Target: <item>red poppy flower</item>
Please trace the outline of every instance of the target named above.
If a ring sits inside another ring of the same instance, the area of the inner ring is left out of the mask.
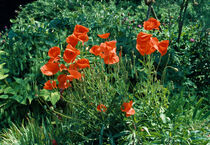
[[[110,35],[110,33],[106,33],[104,34],[98,34],[99,37],[103,39],[107,39]]]
[[[41,67],[41,71],[44,75],[51,76],[55,74],[59,71],[59,64],[57,63],[49,63],[48,61],[48,63]]]
[[[71,35],[66,38],[66,42],[71,45],[71,46],[75,48],[78,43],[79,39],[73,34]]]
[[[143,32],[140,32],[137,36],[137,42],[141,41],[145,41],[143,42],[148,41],[149,41],[152,36],[152,34],[148,34]]]
[[[156,37],[152,37],[152,36],[153,35],[142,32],[140,32],[137,37],[137,43],[136,48],[140,53],[143,57],[146,53],[146,55],[150,55],[151,54],[158,49],[158,42],[159,42],[157,38]]]
[[[44,87],[43,88],[47,90],[52,90],[56,88],[57,88],[56,83],[56,82],[52,80],[48,80],[44,85]]]
[[[70,72],[71,77],[75,78],[73,79],[79,79],[77,80],[81,79],[82,76],[81,73],[76,70],[68,70],[69,74]]]
[[[169,44],[169,40],[164,40],[160,42],[159,41],[158,50],[161,54],[161,56],[165,55],[167,53],[167,49]]]
[[[77,38],[79,35],[86,34],[89,32],[89,29],[81,25],[76,25],[74,29],[73,35],[74,34]]]
[[[102,43],[100,44],[100,48],[102,53],[100,55],[103,59],[106,55],[107,56],[111,54],[112,56],[113,53],[116,54],[116,41],[110,41],[108,42]]]
[[[75,64],[70,64],[69,66],[69,70],[77,70],[77,64],[73,63]]]
[[[58,56],[59,54],[60,56],[60,48],[55,46],[55,47],[50,48],[48,52],[48,56],[51,58],[54,58]]]
[[[83,46],[85,41],[86,43],[89,39],[87,34],[82,34],[78,36],[79,41],[82,41]]]
[[[88,51],[91,53],[97,56],[100,55],[101,51],[100,46],[96,45],[95,45]]]
[[[116,48],[116,45],[117,41],[113,40],[111,41],[109,41],[105,42],[107,46],[111,47],[112,48]]]
[[[119,62],[119,57],[114,53],[107,55],[104,57],[104,63],[107,64],[114,64],[118,62]]]
[[[131,99],[131,101],[127,103],[128,102],[124,102],[121,108],[121,110],[122,112],[126,112],[126,117],[128,117],[135,114],[135,111],[132,107],[133,102]],[[124,108],[124,109],[123,110],[123,108]]]
[[[58,86],[60,89],[65,89],[69,87],[71,87],[71,85],[69,81],[72,81],[70,80],[69,79],[67,76],[68,75],[62,74],[57,77],[59,78],[57,78],[59,83]]]
[[[114,41],[107,41],[109,42],[101,43],[100,46],[94,45],[96,46],[94,46],[90,49],[90,53],[92,53],[96,55],[98,55],[102,58],[104,59],[105,64],[113,64],[119,62],[119,58],[116,53],[116,43],[118,42]]]
[[[78,52],[70,49],[66,49],[64,52],[63,57],[64,61],[68,63],[73,62],[76,58],[78,54]]]
[[[132,107],[130,110],[126,112],[126,117],[128,117],[135,114],[135,111]]]
[[[107,111],[107,107],[105,105],[101,104],[97,106],[97,111],[102,112],[102,111],[105,112]]]
[[[87,67],[91,68],[90,67],[89,60],[87,59],[80,59],[76,61],[76,64],[79,69],[83,69]]]
[[[80,54],[80,50],[77,49],[72,46],[73,45],[68,44],[66,47],[66,49],[68,49],[74,51],[79,55]]]
[[[160,26],[160,22],[154,18],[151,18],[143,23],[145,24],[143,25],[145,30],[150,30],[155,29],[159,30],[158,26],[159,27]]]
[[[51,63],[55,62],[58,62],[60,59],[59,54],[60,56],[60,48],[58,47],[53,47],[49,49],[48,54],[48,55],[50,58],[49,62],[53,62]]]

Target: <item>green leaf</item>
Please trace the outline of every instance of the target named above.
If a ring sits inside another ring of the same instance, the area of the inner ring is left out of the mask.
[[[17,78],[14,77],[15,81],[19,84],[23,85],[25,83],[23,79]]]
[[[8,95],[0,95],[0,98],[3,99],[7,99],[8,97]]]
[[[103,136],[104,128],[104,124],[103,124],[100,132],[99,139],[99,144],[102,145],[103,143]]]
[[[6,78],[7,76],[8,78],[8,74],[5,75],[1,74],[0,75],[0,80],[2,80]]]
[[[205,98],[200,98],[200,100],[198,101],[194,110],[192,118],[195,119],[195,118],[197,114],[197,112],[202,104],[202,103],[204,99]]]
[[[151,136],[151,135],[147,127],[141,127],[145,130],[146,130],[147,133]]]
[[[51,93],[51,95],[50,100],[53,105],[54,105],[59,101],[60,97],[60,96],[59,92],[55,92]]]
[[[42,96],[45,101],[50,101],[50,91],[49,91],[45,89],[44,89],[42,91],[41,89],[39,96],[40,94],[41,98]]]
[[[11,94],[15,95],[16,93],[16,92],[13,88],[9,87],[8,87],[4,89],[4,93],[7,94]]]
[[[26,98],[23,96],[17,95],[13,95],[15,96],[10,97],[15,100],[21,104],[26,104]]]

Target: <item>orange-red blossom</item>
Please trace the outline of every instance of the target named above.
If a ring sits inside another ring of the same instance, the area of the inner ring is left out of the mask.
[[[151,54],[157,50],[161,53],[161,56],[165,55],[167,53],[167,49],[169,44],[169,41],[168,40],[164,40],[160,42],[159,41],[156,37],[152,37],[152,36],[153,35],[142,32],[140,32],[137,37],[137,41],[136,48],[140,53],[143,57],[146,53],[146,55],[150,55]]]
[[[107,107],[105,105],[101,104],[97,106],[97,111],[102,112],[102,111],[105,112],[107,111]]]
[[[150,19],[144,22],[143,26],[145,30],[150,30],[155,29],[159,30],[160,22],[154,18],[150,18]]]
[[[133,103],[132,99],[131,101],[127,103],[128,102],[125,102],[122,104],[121,111],[126,113],[126,117],[128,117],[135,114],[135,111],[132,107]]]
[[[100,44],[100,46],[96,45],[91,48],[89,52],[97,56],[100,56],[103,60],[104,58],[104,63],[107,64],[114,64],[118,62],[119,62],[119,58],[116,53],[116,44],[117,42],[113,40],[114,41],[107,41],[103,43]]]
[[[98,34],[99,37],[103,39],[107,39],[110,35],[110,33],[106,33],[104,34]]]

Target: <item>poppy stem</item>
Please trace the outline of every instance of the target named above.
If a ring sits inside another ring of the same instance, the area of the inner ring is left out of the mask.
[[[161,55],[159,61],[157,68],[156,69],[156,80],[157,78],[157,74],[160,64],[162,57]]]
[[[151,6],[151,11],[153,15],[155,18],[156,19],[158,20],[157,16],[154,10],[153,6]],[[159,26],[160,32],[162,32],[162,30],[161,26]]]

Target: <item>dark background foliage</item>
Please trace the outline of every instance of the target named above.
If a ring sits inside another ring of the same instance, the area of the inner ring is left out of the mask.
[[[6,25],[8,29],[11,26],[10,19],[14,19],[20,9],[19,8],[19,7],[31,2],[36,1],[34,0],[14,0],[16,1],[12,0],[1,0],[0,3],[0,31],[4,30]]]

